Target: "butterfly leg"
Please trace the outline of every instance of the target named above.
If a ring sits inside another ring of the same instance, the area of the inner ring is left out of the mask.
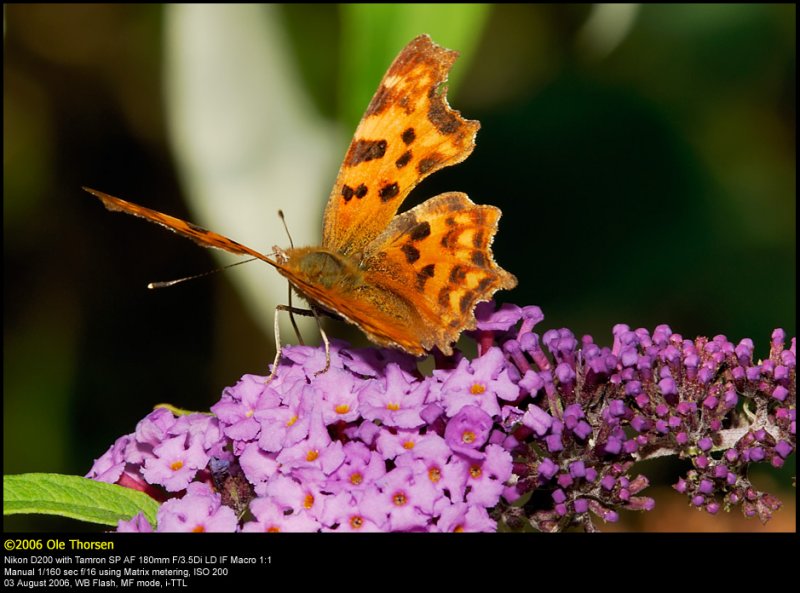
[[[292,311],[292,288],[290,284],[288,286],[288,298],[289,314],[291,323],[295,332],[297,338],[300,345],[304,345],[304,341],[301,334],[298,326],[294,317],[294,313]]]
[[[328,338],[322,326],[320,318],[317,309],[312,306],[311,311],[315,318],[321,336],[325,347],[326,363],[325,367],[322,370],[315,372],[315,377],[326,372],[330,367],[330,346]]]
[[[306,316],[313,316],[316,320],[325,345],[326,359],[326,365],[322,370],[315,373],[315,376],[327,371],[330,366],[330,351],[329,342],[326,334],[322,329],[320,320],[317,312],[314,308],[308,309],[302,309],[287,305],[278,304],[275,309],[274,320],[274,333],[276,348],[276,355],[273,364],[272,370],[264,383],[268,385],[275,377],[282,352],[282,346],[280,338],[279,318],[278,311],[288,311],[290,315],[295,314]]]

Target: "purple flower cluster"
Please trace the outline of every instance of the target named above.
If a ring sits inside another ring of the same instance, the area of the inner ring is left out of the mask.
[[[157,519],[157,531],[488,531],[529,528],[557,532],[575,524],[594,531],[594,517],[615,522],[621,510],[651,510],[653,499],[641,495],[649,479],[630,473],[636,461],[662,455],[675,455],[692,460],[692,468],[674,487],[710,513],[741,504],[745,514],[766,520],[780,503],[748,482],[749,465],[764,462],[779,468],[795,450],[795,339],[787,350],[782,330],[774,331],[769,359],[755,363],[750,339],[735,345],[722,336],[686,340],[663,325],[652,332],[616,325],[612,347],[599,347],[588,335],[579,341],[569,330],[532,331],[543,318],[540,308],[484,303],[477,308],[478,329],[468,333],[478,344],[479,357],[437,357],[433,375],[422,376],[413,357],[386,349],[352,349],[337,341],[331,346],[331,366],[324,374],[325,351],[304,346],[286,347],[275,379],[266,385],[264,376],[246,375],[207,414],[176,415],[159,408],[142,420],[133,434],[121,437],[94,465],[88,477],[144,490],[162,502]],[[119,530],[150,530],[141,516],[120,524]]]
[[[521,331],[500,337],[503,349],[520,374],[518,383],[529,399],[512,412],[522,413],[522,427],[512,432],[506,447],[515,454],[515,489],[518,494],[550,492],[554,505],[533,505],[521,511],[514,507],[503,514],[510,525],[526,519],[542,530],[558,530],[577,522],[589,530],[593,529],[587,509],[607,521],[615,520],[619,510],[651,510],[654,500],[636,495],[648,485],[646,476],[627,474],[636,461],[670,454],[691,460],[693,467],[675,488],[689,496],[692,504],[714,513],[741,503],[746,516],[758,515],[765,522],[780,504],[774,496],[758,491],[747,478],[750,463],[768,462],[779,468],[796,447],[796,340],[787,350],[783,330],[774,331],[768,360],[754,362],[752,340],[744,339],[737,346],[722,336],[689,340],[662,324],[651,333],[621,324],[614,327],[612,348],[600,347],[587,335],[579,342],[569,330],[550,330],[541,335]]]
[[[157,409],[140,422],[134,434],[121,437],[93,467],[88,477],[154,492],[154,486],[171,497],[159,508],[157,531],[494,531],[498,527],[487,511],[498,504],[505,484],[511,477],[512,457],[499,443],[505,437],[491,439],[496,425],[488,410],[499,412],[497,398],[515,397],[519,391],[508,378],[507,362],[499,349],[469,364],[464,358],[453,370],[435,370],[435,377],[424,377],[417,371],[415,358],[391,351],[349,349],[339,342],[331,347],[331,368],[318,375],[326,361],[321,349],[300,346],[286,348],[276,378],[267,385],[265,376],[247,375],[225,391],[210,415],[192,414],[177,417],[168,409]],[[150,526],[140,517],[120,525],[121,530],[147,530]]]

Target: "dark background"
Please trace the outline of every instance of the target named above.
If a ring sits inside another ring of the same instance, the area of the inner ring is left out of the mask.
[[[651,328],[663,322],[687,337],[724,334],[734,341],[751,337],[760,356],[768,354],[770,332],[778,326],[795,336],[796,268],[795,5],[670,5],[621,8],[607,21],[589,5],[491,6],[470,23],[470,36],[457,47],[438,37],[432,17],[410,10],[405,27],[463,52],[450,94],[451,105],[482,124],[474,154],[463,163],[431,176],[412,195],[409,206],[448,189],[466,191],[476,202],[496,204],[504,213],[495,242],[496,260],[520,279],[519,287],[497,299],[541,306],[546,316],[541,328],[566,327],[608,346],[614,323]],[[274,352],[271,336],[261,330],[226,273],[154,293],[143,285],[217,267],[208,251],[137,220],[109,214],[79,188],[88,184],[191,220],[191,197],[180,181],[168,139],[164,99],[164,7],[156,5],[6,5],[4,15],[4,473],[49,472],[84,474],[113,441],[162,400],[196,410],[207,409],[243,373],[263,373]],[[355,23],[377,38],[366,6],[356,18],[351,7],[281,6],[269,14],[289,40],[285,45],[318,118],[341,122],[341,155],[368,98],[348,98],[346,62]],[[356,55],[372,61],[371,90],[403,43],[357,49]],[[4,522],[5,529],[80,529],[80,524],[17,516]],[[794,490],[780,493],[789,506],[771,528],[794,529]],[[693,523],[643,524],[642,529],[704,529],[706,516],[692,512]],[[767,489],[786,488],[795,469],[764,476]],[[730,524],[717,517],[707,529],[761,529],[757,522]],[[364,338],[343,325],[331,324],[328,333],[359,343]],[[664,504],[685,511],[685,498],[666,491]],[[319,221],[327,195],[307,207]],[[676,467],[664,466],[667,485]],[[648,515],[667,517],[664,507]]]

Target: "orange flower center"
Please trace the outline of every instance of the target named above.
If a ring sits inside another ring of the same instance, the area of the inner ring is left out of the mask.
[[[474,465],[470,467],[469,472],[470,476],[475,479],[480,478],[482,474],[482,470],[480,466]]]
[[[313,494],[309,493],[305,496],[304,502],[304,506],[306,509],[310,509],[313,507],[315,500]]]
[[[395,506],[404,506],[408,501],[406,494],[401,491],[397,491],[392,497],[392,501]]]
[[[312,462],[316,460],[319,456],[319,451],[315,450],[309,450],[307,454],[306,459],[307,461]]]
[[[357,515],[350,517],[350,526],[354,529],[359,529],[363,526],[364,522],[364,521],[363,517]]]
[[[415,444],[414,442],[409,440],[403,443],[403,448],[409,450],[414,448]]]
[[[287,427],[291,427],[298,419],[299,418],[295,415],[294,415],[287,421],[286,425]]]
[[[345,414],[350,411],[350,406],[346,404],[340,404],[335,407],[336,414]]]
[[[277,533],[281,531],[279,527],[275,526],[271,526],[264,531],[272,533]]]
[[[462,440],[465,444],[469,444],[473,443],[476,439],[476,436],[474,432],[470,431],[465,431],[462,435]]]
[[[393,402],[389,402],[386,407],[387,409],[392,411],[396,411],[400,409],[400,404]]]
[[[350,480],[351,484],[355,485],[359,485],[363,482],[363,477],[361,473],[359,472],[355,472],[350,475]]]
[[[205,527],[202,525],[196,525],[192,530],[192,532],[198,533],[205,532]]]
[[[436,467],[431,467],[428,472],[428,475],[431,482],[436,483],[441,479],[441,473],[440,469]]]
[[[183,461],[179,460],[172,462],[169,467],[174,471],[176,471],[180,470],[183,466],[184,465]]]
[[[486,386],[481,383],[473,383],[470,389],[470,393],[474,395],[480,395],[486,392]]]

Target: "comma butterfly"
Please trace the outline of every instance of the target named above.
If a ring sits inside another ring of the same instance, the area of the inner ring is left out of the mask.
[[[275,250],[274,259],[230,239],[174,217],[86,188],[110,210],[125,212],[161,225],[202,245],[242,255],[250,255],[273,266],[315,310],[335,314],[360,328],[374,344],[395,347],[418,356],[436,347],[448,356],[462,331],[475,328],[474,308],[478,302],[489,300],[496,290],[514,288],[518,280],[495,263],[490,249],[501,213],[497,207],[474,204],[464,193],[452,192],[441,194],[397,216],[397,210],[413,188],[430,173],[465,160],[473,150],[479,122],[464,119],[448,105],[443,84],[458,53],[436,45],[426,34],[413,39],[401,52],[385,74],[358,127],[340,169],[324,214],[322,246]]]

